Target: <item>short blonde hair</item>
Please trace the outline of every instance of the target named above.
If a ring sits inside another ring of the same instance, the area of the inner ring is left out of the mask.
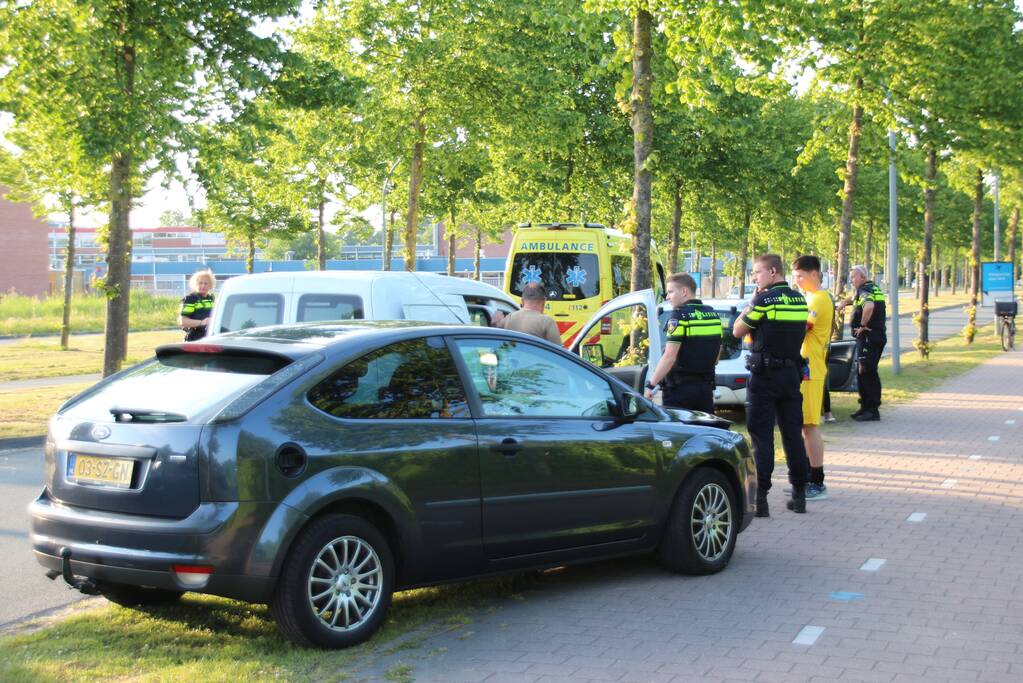
[[[211,269],[206,268],[197,271],[192,274],[189,279],[189,289],[193,292],[197,291],[197,287],[199,279],[204,277],[209,279],[211,284],[210,290],[211,292],[215,289],[216,281],[215,275]]]

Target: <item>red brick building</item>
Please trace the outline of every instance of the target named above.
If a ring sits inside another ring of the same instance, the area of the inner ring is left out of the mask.
[[[3,251],[0,261],[0,295],[13,289],[21,294],[37,296],[49,294],[48,224],[35,216],[29,204],[12,202],[6,199],[8,188],[0,187],[0,245]]]

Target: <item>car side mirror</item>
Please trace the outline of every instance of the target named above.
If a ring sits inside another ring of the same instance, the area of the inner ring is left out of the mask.
[[[600,344],[582,344],[582,355],[585,360],[597,367],[601,368],[605,367],[605,358],[603,348]]]
[[[624,421],[631,421],[637,419],[646,409],[642,401],[637,394],[630,392],[624,392],[621,396],[619,404],[619,417]]]

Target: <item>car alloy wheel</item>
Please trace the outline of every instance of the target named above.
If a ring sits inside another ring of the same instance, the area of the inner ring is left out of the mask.
[[[722,473],[709,467],[699,467],[689,473],[680,486],[662,537],[659,553],[663,564],[673,571],[697,575],[715,573],[726,567],[734,550],[738,529],[735,517],[737,507],[734,501],[733,487]]]
[[[360,643],[372,636],[382,623],[389,608],[395,579],[393,556],[387,540],[375,525],[364,518],[348,514],[328,514],[311,521],[288,550],[270,607],[281,633],[291,641],[306,647],[343,648]]]
[[[383,572],[380,559],[374,549],[362,539],[354,536],[343,536],[332,540],[322,547],[310,569],[307,585],[309,604],[322,624],[332,630],[345,632],[357,628],[369,619],[380,603]]]
[[[701,557],[708,562],[715,562],[725,553],[731,533],[731,528],[734,522],[728,494],[719,484],[711,482],[705,485],[697,494],[692,508],[691,519],[691,531],[695,548]]]

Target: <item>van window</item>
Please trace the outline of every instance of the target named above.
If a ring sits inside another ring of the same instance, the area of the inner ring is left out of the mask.
[[[359,319],[364,319],[364,312],[362,299],[356,295],[338,294],[304,294],[299,298],[296,322],[329,321]]]
[[[227,332],[258,327],[280,324],[283,319],[284,300],[282,295],[276,294],[262,293],[258,294],[238,294],[228,297],[225,302],[225,309],[221,321],[220,332]]]
[[[538,282],[544,285],[547,299],[552,301],[585,299],[598,296],[600,289],[600,276],[597,256],[593,254],[547,253],[528,252],[515,254],[510,275],[511,293],[521,297],[522,287],[532,282]]]

